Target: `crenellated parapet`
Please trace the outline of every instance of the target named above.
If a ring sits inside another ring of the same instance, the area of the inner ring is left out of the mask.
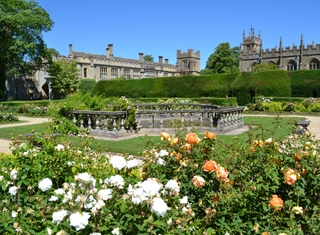
[[[284,47],[282,45],[282,37],[280,37],[280,42],[279,47],[268,49],[264,49],[262,46],[262,39],[260,36],[260,31],[258,37],[254,35],[254,29],[251,29],[251,32],[247,38],[243,31],[243,42],[240,46],[239,69],[241,72],[252,71],[256,63],[257,64],[265,64],[272,63],[276,64],[279,70],[287,70],[312,69],[320,69],[320,44],[315,45],[312,41],[312,44],[304,45],[304,39],[302,34],[299,46],[293,45],[292,47],[288,46]]]

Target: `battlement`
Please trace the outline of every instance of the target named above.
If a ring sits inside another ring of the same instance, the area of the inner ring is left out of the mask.
[[[177,57],[178,59],[187,58],[189,57],[196,58],[200,59],[200,53],[199,49],[198,51],[194,53],[194,50],[192,49],[188,49],[188,51],[183,53],[182,54],[181,50],[177,50]]]

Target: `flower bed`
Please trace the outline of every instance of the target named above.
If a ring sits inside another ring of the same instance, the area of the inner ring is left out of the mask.
[[[174,136],[162,132],[160,145],[149,145],[140,157],[112,155],[90,149],[90,136],[83,136],[84,148],[72,148],[66,143],[58,143],[55,137],[42,138],[35,135],[30,138],[30,143],[22,145],[19,139],[14,139],[16,159],[2,159],[1,188],[1,234],[115,234],[255,234],[320,234],[320,204],[319,200],[320,178],[319,142],[315,141],[309,132],[275,141],[272,137],[260,140],[251,139],[247,145],[240,145],[235,137],[234,142],[223,145],[212,132],[206,132],[201,140],[197,134],[181,132]],[[32,145],[34,138],[42,142],[42,149]]]

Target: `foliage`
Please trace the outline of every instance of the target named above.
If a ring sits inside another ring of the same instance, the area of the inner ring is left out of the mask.
[[[154,62],[152,61],[154,61],[154,57],[151,55],[145,55],[144,57],[143,55],[143,60],[146,61]]]
[[[240,145],[236,139],[230,143],[221,143],[214,133],[207,132],[201,140],[195,133],[185,133],[182,129],[175,137],[161,132],[162,141],[155,145],[151,143],[141,155],[142,159],[131,156],[119,156],[91,150],[91,136],[83,136],[82,148],[73,148],[66,142],[58,142],[56,138],[48,133],[45,137],[32,135],[28,143],[22,145],[18,137],[13,139],[15,160],[5,159],[1,161],[1,208],[0,223],[12,226],[0,226],[1,234],[27,233],[34,234],[63,234],[243,234],[319,234],[320,206],[318,195],[320,184],[319,180],[320,158],[318,151],[319,142],[314,140],[310,134],[293,135],[281,140],[276,140],[272,136],[265,136],[262,128],[259,136],[249,133],[249,140],[246,146]],[[275,119],[275,131],[279,129],[279,120]]]
[[[220,43],[215,49],[214,53],[210,55],[207,62],[206,63],[206,69],[210,69],[215,73],[234,73],[239,71],[239,60],[238,62],[240,48],[239,47],[235,47],[231,48],[229,42],[224,42],[226,43]]]
[[[42,32],[49,32],[53,26],[53,22],[50,18],[48,13],[34,1],[18,0],[7,0],[0,2],[0,20],[1,24],[0,31],[0,39],[1,43],[0,52],[0,93],[2,94],[5,90],[5,81],[8,76],[15,76],[17,79],[28,75],[44,66],[43,61],[45,59],[50,60],[51,57],[50,50],[47,49],[42,36]]]
[[[253,71],[255,72],[259,72],[272,70],[276,70],[278,69],[276,64],[274,63],[269,63],[267,64],[255,64],[253,67]]]
[[[277,102],[272,99],[264,98],[262,96],[262,99],[256,99],[256,102],[253,104],[249,104],[248,107],[250,111],[254,111],[275,112],[319,112],[320,110],[320,101],[319,99],[311,98],[307,98],[299,102],[283,101],[279,101]]]
[[[90,92],[96,83],[96,81],[92,78],[89,78],[85,79],[81,79],[79,85],[79,91],[83,93],[85,93]]]
[[[292,96],[301,97],[320,97],[320,70],[298,70],[296,71],[288,71],[288,75],[291,80],[291,82]]]
[[[18,116],[15,115],[11,113],[0,113],[0,122],[15,122],[19,120]]]
[[[64,102],[58,103],[54,103],[49,107],[48,114],[51,118],[55,124],[56,131],[63,133],[76,134],[87,130],[80,130],[73,122],[73,116],[68,111],[75,110],[74,106],[78,110],[106,111],[127,111],[126,124],[127,126],[134,127],[136,123],[135,122],[135,109],[132,105],[130,101],[124,97],[117,98],[115,97],[105,97],[88,93],[77,92],[77,93],[70,95],[66,98]],[[121,120],[117,120],[119,125]],[[81,118],[80,116],[77,118]]]
[[[252,102],[253,97],[257,96],[276,97],[291,97],[291,87],[290,89],[291,82],[286,71],[276,70],[278,71],[268,71],[253,73],[243,73],[234,80],[233,85],[233,96],[237,97],[237,101],[240,105],[244,105]]]
[[[69,94],[71,94],[77,91],[79,87],[79,70],[77,69],[77,65],[75,59],[70,62],[66,60],[63,59],[61,60],[56,61],[49,65],[48,72],[49,76],[47,79],[50,83],[50,87],[55,91],[56,91],[64,97]]]
[[[201,77],[202,76],[214,74],[214,71],[212,69],[204,68],[206,69],[202,69],[200,72]]]

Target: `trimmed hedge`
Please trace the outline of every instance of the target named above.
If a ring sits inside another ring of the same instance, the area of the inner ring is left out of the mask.
[[[92,78],[87,78],[85,79],[81,79],[79,83],[79,90],[84,93],[91,91],[91,90],[94,86],[96,83],[96,81]]]
[[[149,78],[136,80],[114,80],[100,81],[93,87],[92,92],[96,94],[102,94],[108,97],[116,97],[125,96],[128,98],[136,98],[140,97],[151,98],[161,98],[165,97],[170,98],[175,97],[192,99],[202,97],[216,97],[221,98],[232,97],[236,97],[239,105],[246,105],[253,102],[253,98],[257,96],[272,97],[315,97],[320,96],[320,70],[302,70],[291,72],[280,70],[271,70],[271,71],[225,74],[216,74],[200,76],[164,77],[153,79]]]
[[[288,72],[288,76],[290,77],[291,81],[292,96],[301,97],[320,97],[320,70],[300,70],[296,71],[292,71]]]

